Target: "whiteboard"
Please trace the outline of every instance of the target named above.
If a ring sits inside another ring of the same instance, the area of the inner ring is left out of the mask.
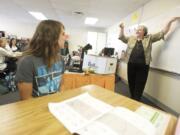
[[[150,66],[154,68],[163,70],[175,73],[180,74],[180,21],[178,21],[173,23],[170,31],[167,36],[166,36],[164,41],[162,40],[152,44],[152,61],[150,65]],[[180,7],[178,8],[176,8],[161,15],[153,18],[142,23],[147,26],[149,30],[149,33],[153,33],[152,34],[161,30],[162,30],[170,19],[175,16],[180,16]]]

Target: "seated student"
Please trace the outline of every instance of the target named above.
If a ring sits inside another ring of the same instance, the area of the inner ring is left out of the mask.
[[[8,43],[5,48],[10,51],[16,52],[17,50],[18,52],[18,49],[16,45],[17,41],[15,38],[11,38],[13,39],[10,39],[9,45]]]
[[[19,50],[17,46],[17,40],[15,38],[11,38],[9,44],[7,44],[5,48],[6,48],[6,50],[14,52],[20,51]],[[9,70],[10,68],[11,72],[15,72],[17,68],[17,63],[16,65],[17,59],[18,58],[8,58],[6,61],[9,66]]]
[[[65,41],[64,46],[64,48],[59,50],[61,51],[60,52],[63,57],[64,57],[64,61],[66,68],[69,66],[71,58],[69,52],[69,45],[68,41]]]
[[[17,83],[18,88],[20,92],[20,96],[22,100],[54,93],[60,90],[62,75],[64,71],[64,63],[62,58],[59,52],[60,48],[64,48],[65,37],[64,26],[63,24],[57,21],[51,20],[44,20],[38,25],[29,45],[29,49],[26,51],[24,56],[20,61],[18,64],[18,67],[15,79]]]
[[[10,71],[9,64],[5,63],[5,57],[17,57],[22,55],[22,53],[18,52],[14,52],[6,50],[5,47],[7,41],[6,38],[2,37],[1,39],[0,37],[0,70],[1,72],[4,71],[8,73]]]

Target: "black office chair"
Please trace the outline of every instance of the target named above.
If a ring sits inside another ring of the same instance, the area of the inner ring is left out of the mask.
[[[5,78],[6,76],[6,72],[4,70],[0,70],[0,94],[5,94],[9,92],[9,90],[7,82]]]
[[[7,68],[1,71],[0,72],[0,83],[2,87],[7,88],[9,92],[12,91],[13,92],[17,90],[17,88],[15,82],[15,72],[9,72]]]

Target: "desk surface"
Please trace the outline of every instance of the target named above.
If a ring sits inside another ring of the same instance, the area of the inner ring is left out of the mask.
[[[138,102],[135,101],[105,89],[98,86],[93,85],[90,85],[67,91],[38,98],[36,98],[7,105],[0,106],[0,134],[12,135],[16,134],[17,135],[30,134],[37,135],[41,134],[43,135],[48,134],[57,135],[55,134],[66,135],[71,135],[58,120],[49,112],[48,107],[48,103],[51,102],[59,102],[78,95],[82,93],[87,92],[91,95],[101,100],[114,106],[123,106],[128,108],[131,110],[135,111],[138,107],[142,105],[142,103]],[[166,135],[173,135],[177,119],[173,116],[171,116],[171,119],[169,123],[168,128],[166,132]]]

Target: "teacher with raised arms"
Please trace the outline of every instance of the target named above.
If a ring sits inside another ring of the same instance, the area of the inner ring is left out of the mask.
[[[152,44],[162,39],[164,39],[164,37],[169,31],[172,23],[178,20],[180,20],[180,17],[175,17],[171,19],[167,24],[160,32],[153,34],[148,34],[148,29],[147,27],[143,25],[139,25],[136,31],[136,36],[128,36],[130,37],[125,36],[124,31],[124,25],[122,22],[119,26],[120,28],[120,32],[119,39],[123,42],[127,44],[126,58],[127,64],[128,62],[127,67],[128,81],[131,97],[133,99],[140,101],[140,100],[142,96],[147,79],[148,75],[150,62],[151,60],[151,56]]]

